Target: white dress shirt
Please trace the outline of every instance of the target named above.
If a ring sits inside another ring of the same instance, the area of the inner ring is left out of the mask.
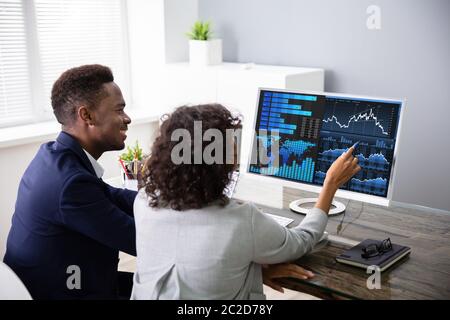
[[[97,177],[100,178],[103,176],[104,172],[104,171],[103,167],[99,164],[95,158],[90,155],[87,151],[83,149],[93,167]]]

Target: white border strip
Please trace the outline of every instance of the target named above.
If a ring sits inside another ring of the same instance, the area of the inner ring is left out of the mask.
[[[55,119],[54,121],[50,121],[30,124],[26,125],[4,128],[0,128],[0,149],[49,140],[50,139],[54,139],[61,130],[61,126]],[[155,115],[147,114],[145,111],[137,109],[134,109],[127,111],[132,120],[130,127],[141,124],[146,123],[159,122],[160,117]]]
[[[396,206],[401,208],[412,209],[420,211],[424,211],[439,214],[446,214],[450,215],[450,211],[442,209],[435,208],[414,204],[413,204],[402,202],[391,200],[391,206]]]

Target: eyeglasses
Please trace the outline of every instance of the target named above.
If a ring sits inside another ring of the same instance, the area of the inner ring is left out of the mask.
[[[367,246],[362,248],[363,253],[360,256],[366,259],[375,257],[383,254],[388,251],[392,250],[392,246],[390,238],[388,238],[384,240],[379,244],[370,244]]]

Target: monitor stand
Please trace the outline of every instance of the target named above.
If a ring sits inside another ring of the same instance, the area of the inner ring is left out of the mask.
[[[314,205],[317,202],[318,198],[304,198],[297,200],[293,201],[289,204],[289,208],[294,212],[306,215]],[[332,205],[332,207],[327,215],[331,216],[340,214],[344,212],[346,208],[344,204],[341,202],[333,200]]]

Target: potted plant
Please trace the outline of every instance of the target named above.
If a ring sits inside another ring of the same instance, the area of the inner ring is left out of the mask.
[[[187,35],[189,38],[189,60],[191,65],[196,66],[213,65],[222,63],[222,39],[212,39],[211,24],[208,22],[196,21]]]
[[[136,190],[138,178],[141,176],[141,172],[143,163],[143,156],[142,149],[139,145],[137,140],[133,147],[127,146],[126,151],[122,153],[119,157],[119,162],[121,167],[123,182],[125,187]]]

